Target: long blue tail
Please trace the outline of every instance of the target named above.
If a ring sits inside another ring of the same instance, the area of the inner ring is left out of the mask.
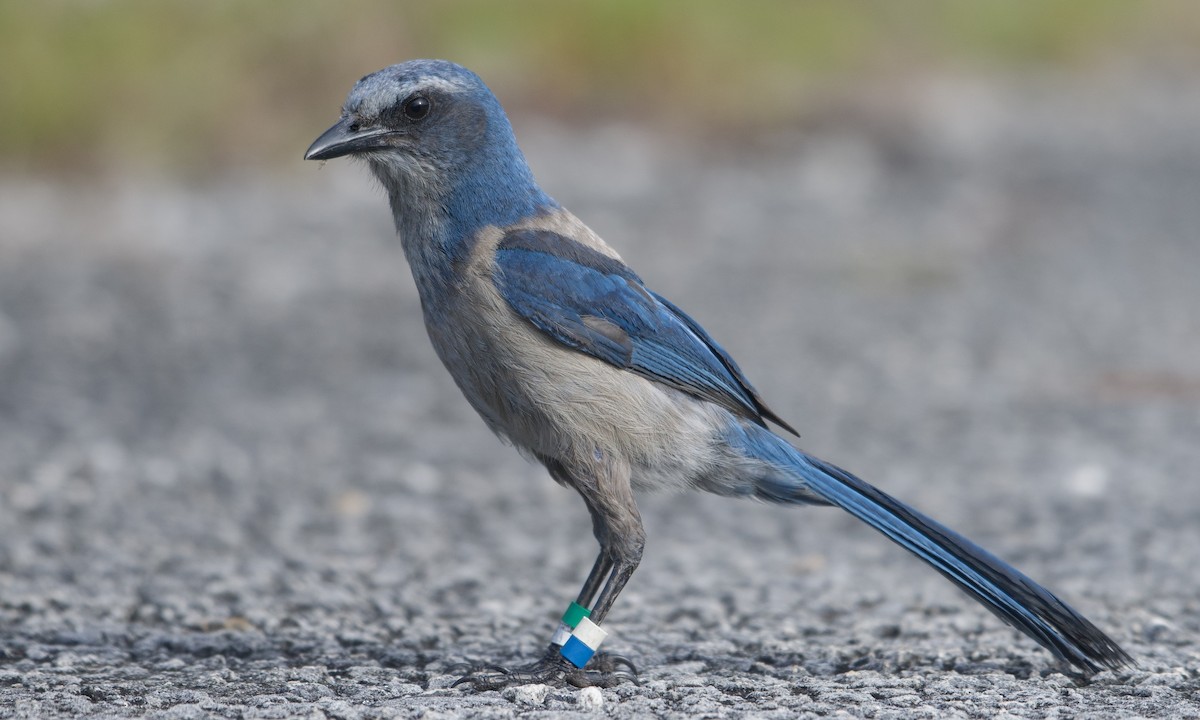
[[[763,428],[742,426],[734,431],[733,444],[782,471],[754,479],[754,494],[765,500],[781,503],[812,503],[813,494],[859,518],[936,569],[999,617],[1032,638],[1059,658],[1089,673],[1135,664],[1132,657],[1089,621],[1042,586],[975,543],[844,470],[798,450]]]

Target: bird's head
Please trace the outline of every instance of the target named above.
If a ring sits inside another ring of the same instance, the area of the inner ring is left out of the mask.
[[[361,78],[350,91],[338,121],[312,143],[303,157],[309,160],[325,160],[345,156],[363,157],[390,194],[399,225],[401,216],[434,206],[446,209],[465,231],[482,224],[498,224],[533,211],[534,206],[552,204],[535,183],[502,106],[482,80],[467,68],[442,60],[413,60],[383,69]]]

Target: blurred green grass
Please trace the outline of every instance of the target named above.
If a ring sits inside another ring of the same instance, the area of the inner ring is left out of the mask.
[[[0,0],[0,171],[41,175],[141,167],[197,175],[220,169],[265,166],[296,158],[310,138],[332,120],[351,82],[367,72],[410,57],[444,57],[464,63],[483,75],[509,107],[576,120],[617,119],[714,127],[777,123],[803,114],[812,97],[877,77],[949,67],[987,72],[1084,71],[1113,57],[1192,50],[1200,45],[1200,3],[1117,0],[996,0],[905,2],[751,0],[747,2],[599,0],[504,2],[481,0],[418,2],[284,0],[240,1],[132,0],[126,1]]]

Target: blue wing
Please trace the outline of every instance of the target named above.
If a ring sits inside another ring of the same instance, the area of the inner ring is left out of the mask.
[[[566,346],[723,407],[764,426],[767,419],[794,433],[793,429],[766,406],[731,357],[691,318],[660,296],[647,290],[637,275],[623,263],[561,235],[547,231],[526,230],[509,233],[497,246],[495,283],[511,308],[548,336]]]

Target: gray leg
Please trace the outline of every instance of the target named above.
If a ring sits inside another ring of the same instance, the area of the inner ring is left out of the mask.
[[[598,556],[576,600],[578,604],[584,607],[588,607],[600,589],[601,585],[610,574],[613,565],[607,553],[602,550]]]
[[[580,595],[588,594],[589,601],[600,581],[597,571],[603,566],[607,571],[607,579],[591,611],[591,619],[598,624],[603,620],[640,562],[645,544],[645,532],[637,509],[629,492],[627,501],[594,505],[589,502],[596,537],[601,546],[600,556]]]
[[[555,481],[576,489],[585,501],[592,517],[594,534],[600,546],[600,552],[575,602],[585,607],[592,605],[590,617],[593,622],[600,623],[640,562],[645,540],[645,534],[631,491],[628,472],[599,463],[592,473],[571,473],[560,462],[543,460]],[[627,658],[604,653],[596,654],[585,669],[576,668],[561,656],[558,645],[551,643],[541,659],[531,665],[513,670],[492,667],[463,676],[454,685],[469,683],[477,689],[496,689],[507,685],[561,681],[580,687],[593,686],[611,687],[626,680],[636,682],[636,668]]]
[[[594,534],[601,546],[601,550],[575,601],[583,607],[589,607],[603,583],[608,577],[612,569],[612,562],[606,548],[605,534],[597,512],[586,493],[579,490],[592,518]],[[559,461],[547,458],[540,458],[552,477],[561,485],[578,489],[580,485]]]

